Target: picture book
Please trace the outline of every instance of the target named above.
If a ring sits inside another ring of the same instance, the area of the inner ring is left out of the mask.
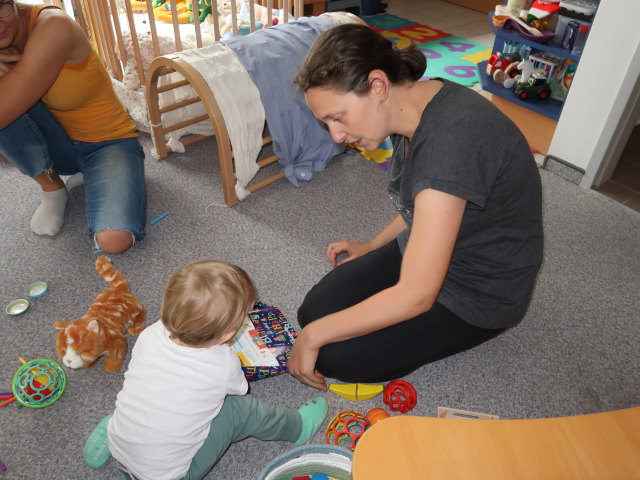
[[[249,313],[240,329],[232,341],[231,348],[239,356],[243,371],[248,381],[253,381],[281,374],[287,372],[287,359],[297,335],[294,329],[279,309],[258,302]]]

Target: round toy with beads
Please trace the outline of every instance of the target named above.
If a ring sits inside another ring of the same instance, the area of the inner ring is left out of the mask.
[[[59,364],[49,359],[37,359],[27,362],[18,369],[13,377],[12,386],[12,390],[13,394],[20,405],[32,408],[42,408],[50,405],[56,401],[64,392],[66,385],[66,374]]]
[[[336,415],[329,423],[326,430],[326,443],[343,447],[353,451],[357,443],[364,433],[371,425],[365,416],[359,413],[352,411],[343,411]]]
[[[393,411],[397,411],[404,414],[414,408],[417,402],[417,394],[415,388],[408,382],[401,380],[396,380],[389,383],[385,388],[383,395],[383,402]]]

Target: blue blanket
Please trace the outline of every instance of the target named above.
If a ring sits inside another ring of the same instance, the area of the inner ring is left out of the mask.
[[[344,145],[334,143],[329,133],[314,116],[306,104],[303,93],[292,84],[294,78],[313,41],[324,31],[336,25],[331,20],[319,17],[309,18],[302,17],[297,21],[258,30],[247,36],[234,37],[224,42],[237,56],[248,72],[259,91],[264,106],[267,124],[273,140],[274,153],[279,156],[286,178],[296,186],[300,186],[302,181],[310,181],[314,171],[322,171],[330,159],[344,151]]]

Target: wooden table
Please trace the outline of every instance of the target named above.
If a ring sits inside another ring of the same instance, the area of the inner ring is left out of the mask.
[[[428,479],[518,480],[569,479],[573,480],[640,479],[640,407],[602,413],[567,417],[519,420],[471,420],[400,416],[391,417],[378,422],[365,433],[355,449],[352,470],[353,480]]]

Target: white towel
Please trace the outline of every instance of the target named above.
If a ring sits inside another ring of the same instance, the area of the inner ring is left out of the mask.
[[[187,62],[199,72],[209,86],[219,106],[227,128],[234,156],[237,181],[235,186],[236,194],[241,201],[250,193],[245,188],[259,169],[256,160],[263,145],[262,137],[265,121],[265,114],[258,90],[244,67],[231,49],[219,42],[209,46],[196,49],[182,51],[175,54]]]

